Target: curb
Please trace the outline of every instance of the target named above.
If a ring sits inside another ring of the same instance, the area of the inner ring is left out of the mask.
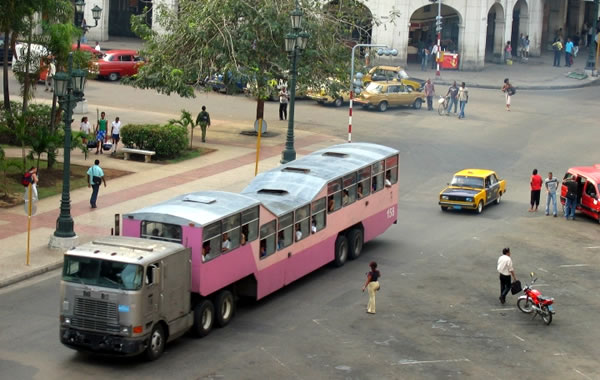
[[[541,85],[532,85],[516,86],[514,87],[520,90],[559,90],[574,89],[586,87],[594,85],[599,83],[600,76],[585,82],[571,85],[551,85],[547,86]],[[488,89],[498,89],[502,86],[495,86],[483,84],[471,83],[465,81],[467,87],[475,88]],[[453,84],[453,81],[438,81],[434,80],[433,84],[445,85],[449,86]]]
[[[63,258],[61,260],[33,270],[10,277],[4,280],[0,280],[0,289],[14,284],[37,276],[59,268],[63,265]]]

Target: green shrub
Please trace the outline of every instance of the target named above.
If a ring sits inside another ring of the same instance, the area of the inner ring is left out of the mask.
[[[188,143],[187,130],[181,126],[170,124],[163,125],[151,124],[128,124],[123,127],[120,132],[122,141],[125,146],[135,148],[155,151],[158,158],[174,158],[181,154],[181,152],[187,148]]]
[[[27,128],[24,135],[28,138],[34,137],[35,129],[41,126],[49,127],[51,115],[51,106],[43,104],[29,104],[26,115],[26,122]],[[7,117],[8,117],[7,113],[2,104],[0,104],[0,130],[10,132],[0,134],[0,143],[15,145],[19,145],[19,142],[17,138],[8,127]],[[15,102],[11,102],[11,108],[14,119],[18,118],[21,114],[22,104]]]

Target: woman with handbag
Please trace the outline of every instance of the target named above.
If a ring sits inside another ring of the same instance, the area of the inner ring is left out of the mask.
[[[514,95],[515,91],[513,87],[509,82],[509,78],[505,78],[503,87],[502,87],[501,91],[505,93],[506,103],[506,111],[510,111],[511,100],[511,96]]]
[[[368,289],[369,297],[369,301],[367,307],[367,313],[372,314],[376,314],[376,309],[375,294],[380,288],[378,280],[381,276],[380,272],[377,269],[377,263],[373,261],[369,264],[371,270],[367,274],[367,279],[363,288],[363,293],[366,287]]]

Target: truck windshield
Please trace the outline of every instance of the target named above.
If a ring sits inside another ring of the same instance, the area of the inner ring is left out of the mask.
[[[66,255],[64,261],[62,280],[90,285],[122,289],[125,290],[137,290],[141,288],[143,275],[143,267],[139,265],[84,257],[72,256]]]

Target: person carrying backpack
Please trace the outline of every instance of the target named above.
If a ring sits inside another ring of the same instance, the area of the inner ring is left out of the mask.
[[[27,192],[30,184],[32,185],[32,199],[38,199],[37,184],[38,182],[37,169],[36,167],[32,167],[23,175],[22,180],[22,184],[25,188],[26,195],[25,193],[26,200],[27,198],[28,200],[28,196]]]
[[[198,115],[196,120],[196,124],[201,126],[202,134],[202,142],[206,142],[206,134],[207,128],[211,126],[210,116],[208,112],[206,110],[206,106],[202,105],[202,110]]]
[[[505,78],[503,87],[502,87],[501,91],[505,93],[506,101],[506,110],[510,112],[511,98],[516,92],[515,88],[512,85],[509,81],[509,78]]]

